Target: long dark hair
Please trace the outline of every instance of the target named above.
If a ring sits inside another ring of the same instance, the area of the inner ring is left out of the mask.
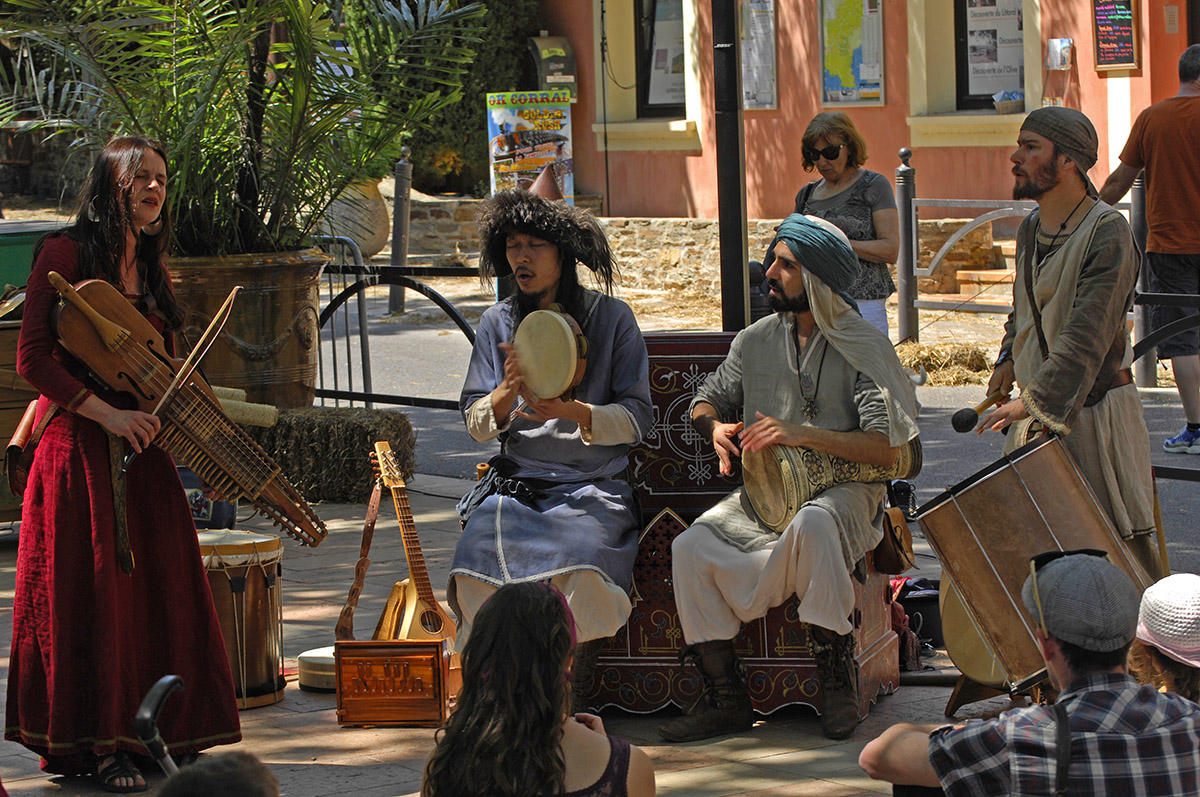
[[[168,162],[163,145],[147,138],[134,136],[111,139],[99,153],[78,197],[75,222],[66,233],[80,244],[79,279],[102,279],[119,287],[121,283],[121,257],[125,250],[127,232],[133,223],[130,204],[132,185],[146,153],[152,151]],[[167,282],[163,259],[170,246],[171,222],[168,206],[164,203],[160,214],[161,228],[152,234],[138,230],[135,256],[143,272],[144,289],[153,299],[155,307],[171,330],[181,327],[182,315]]]
[[[463,684],[454,713],[437,735],[437,746],[427,762],[422,797],[477,797],[499,795],[518,797],[559,793],[563,790],[564,762],[560,746],[569,695],[568,660],[574,645],[574,625],[564,599],[559,591],[538,582],[504,585],[480,608],[462,654]]]

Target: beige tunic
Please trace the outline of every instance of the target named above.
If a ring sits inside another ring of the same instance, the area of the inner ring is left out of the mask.
[[[1105,354],[1119,336],[1125,339],[1125,368],[1133,361],[1126,319],[1140,260],[1127,222],[1118,212],[1101,202],[1090,209],[1077,229],[1041,260],[1025,253],[1026,229],[1037,222],[1035,213],[1024,221],[1018,233],[1017,274],[1014,286],[1014,313],[1009,316],[1003,347],[1012,347],[1017,385],[1032,418],[1017,425],[1006,441],[1006,454],[1026,441],[1029,426],[1035,419],[1062,436],[1110,518],[1124,538],[1154,529],[1148,434],[1135,385],[1114,388],[1093,407],[1083,407]],[[1040,312],[1049,356],[1043,360],[1025,285],[1024,268],[1034,267],[1033,290]]]

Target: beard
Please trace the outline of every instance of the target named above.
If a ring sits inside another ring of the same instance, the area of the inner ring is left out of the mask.
[[[513,297],[515,302],[515,319],[514,330],[521,320],[531,313],[539,309],[542,300],[547,291],[542,291],[535,293],[526,293],[518,288]]]
[[[1055,187],[1061,182],[1059,170],[1054,162],[1049,162],[1038,168],[1037,172],[1031,175],[1026,172],[1026,181],[1024,185],[1013,185],[1013,200],[1030,199],[1038,199]]]
[[[768,306],[773,312],[780,313],[784,312],[801,313],[808,313],[811,309],[807,292],[797,297],[790,297],[784,294],[782,287],[779,283],[773,280],[768,280],[768,286],[779,291],[779,296],[772,292],[768,296]]]

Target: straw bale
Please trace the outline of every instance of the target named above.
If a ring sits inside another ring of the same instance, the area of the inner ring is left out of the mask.
[[[415,434],[406,415],[398,411],[357,408],[314,408],[280,411],[278,422],[270,428],[246,428],[247,432],[272,456],[282,469],[284,475],[308,502],[362,503],[368,501],[374,482],[374,475],[370,460],[376,441],[387,439],[407,480],[415,469]]]
[[[992,369],[992,359],[979,345],[962,343],[927,345],[905,341],[896,347],[897,355],[904,366],[918,372],[923,365],[928,375],[927,386],[944,386],[974,384],[985,384],[990,377]]]

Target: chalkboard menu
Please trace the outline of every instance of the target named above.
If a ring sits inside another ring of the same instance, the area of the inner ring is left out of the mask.
[[[1137,10],[1136,0],[1093,0],[1093,25],[1095,45],[1095,69],[1100,70],[1138,69],[1139,65]]]

